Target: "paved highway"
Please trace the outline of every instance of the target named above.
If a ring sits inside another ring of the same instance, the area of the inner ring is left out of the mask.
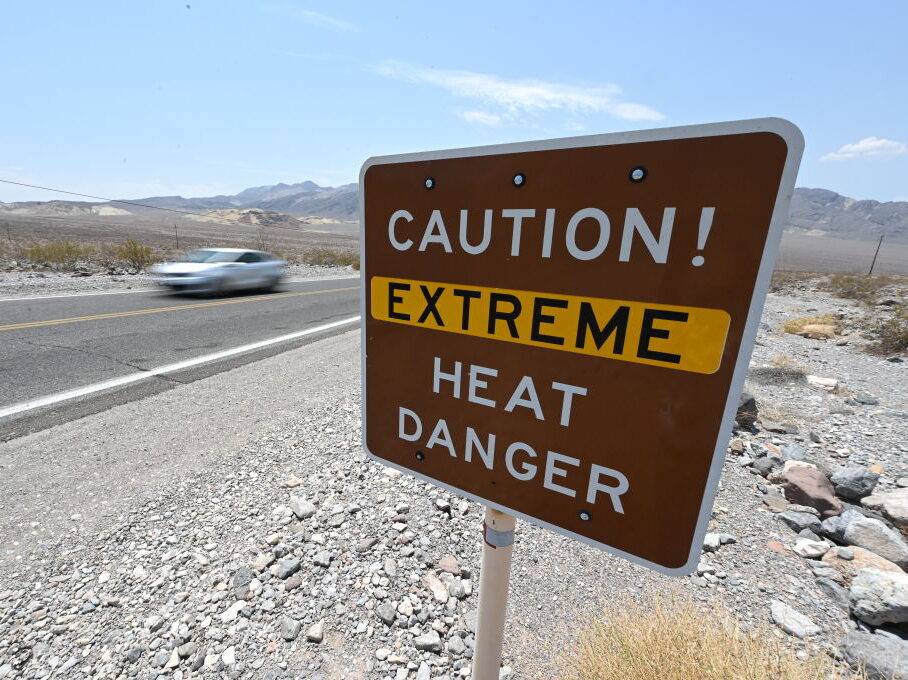
[[[274,294],[239,294],[213,299],[177,297],[158,292],[77,295],[0,301],[0,440],[6,440],[76,418],[295,347],[319,337],[351,329],[359,313],[359,278],[287,283]]]

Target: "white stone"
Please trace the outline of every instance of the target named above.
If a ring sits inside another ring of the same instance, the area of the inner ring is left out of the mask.
[[[824,555],[831,547],[826,543],[821,541],[815,541],[805,538],[799,538],[792,548],[794,552],[802,557],[812,559],[818,559]]]
[[[821,629],[806,616],[798,612],[786,604],[777,600],[772,600],[770,607],[770,614],[772,621],[784,631],[789,634],[802,639],[805,637],[819,633]]]

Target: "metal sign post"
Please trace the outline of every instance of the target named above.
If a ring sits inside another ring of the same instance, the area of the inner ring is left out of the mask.
[[[487,506],[483,529],[483,549],[479,589],[479,601],[476,634],[476,643],[473,661],[472,680],[498,680],[501,660],[515,528],[516,518]]]

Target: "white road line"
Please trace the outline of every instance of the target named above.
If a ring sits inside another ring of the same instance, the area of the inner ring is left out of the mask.
[[[127,375],[67,391],[49,395],[6,407],[0,409],[0,419],[5,417],[105,390],[145,380],[155,376],[175,372],[225,358],[314,334],[360,321],[361,316],[354,316],[334,322],[279,336],[218,352],[132,374]]]
[[[58,294],[16,297],[0,298],[0,302],[14,302],[43,299],[76,297],[142,293],[156,292],[166,294],[167,291],[157,287],[150,287],[134,290],[121,290]],[[359,280],[358,276],[346,276],[327,276],[308,278],[294,278],[286,279],[283,283],[304,283],[343,280]]]
[[[46,295],[0,298],[0,302],[13,302],[35,300],[41,299],[60,298],[109,295],[120,294],[146,293],[153,292],[161,292],[155,288],[144,288],[136,290],[110,291],[105,291],[78,293],[73,293]]]

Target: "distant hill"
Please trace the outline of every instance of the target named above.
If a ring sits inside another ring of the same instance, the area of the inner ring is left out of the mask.
[[[190,198],[171,196],[131,199],[137,203],[198,213],[213,211],[265,211],[300,218],[324,218],[328,220],[355,222],[358,218],[359,185],[351,184],[335,187],[322,187],[310,180],[294,184],[280,184],[248,188],[234,195]],[[877,240],[882,234],[887,241],[908,243],[908,202],[882,202],[871,200],[857,200],[821,188],[797,188],[794,192],[787,231],[810,235],[825,235],[839,238],[861,240]],[[68,201],[0,203],[0,214],[52,216],[150,214],[151,209],[117,203],[95,203]],[[276,223],[280,221],[275,215],[232,214],[230,219],[250,223]]]
[[[109,203],[95,203],[53,200],[55,201],[37,202],[0,203],[0,215],[8,214],[15,215],[49,217],[71,217],[101,215],[106,216],[129,215],[128,211]]]
[[[358,211],[358,185],[352,184],[336,187],[322,187],[309,180],[296,184],[280,184],[246,189],[235,195],[193,198],[184,198],[180,196],[152,197],[132,200],[139,203],[196,212],[226,209],[259,209],[282,213],[296,217],[322,217],[340,220],[356,220]]]
[[[823,235],[848,239],[871,240],[884,236],[888,242],[908,242],[908,202],[881,202],[873,200],[856,200],[825,189],[797,188],[794,193],[789,216],[789,230],[802,233]]]

